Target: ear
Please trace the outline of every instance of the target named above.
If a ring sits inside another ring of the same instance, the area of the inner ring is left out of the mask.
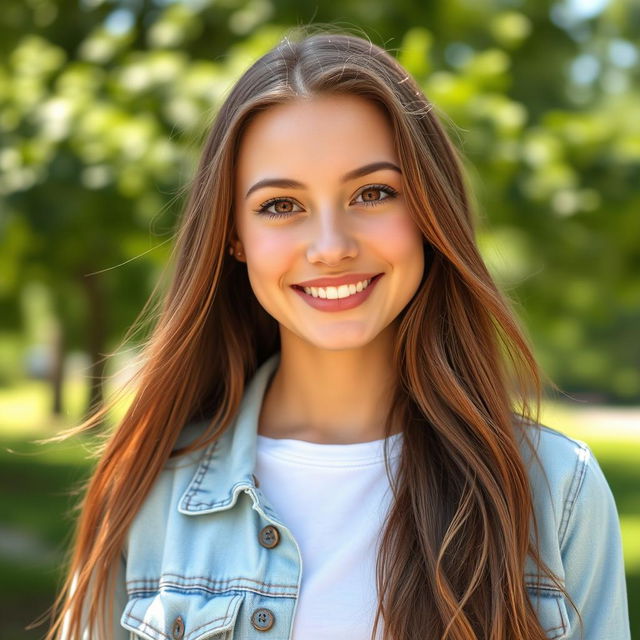
[[[238,261],[243,262],[247,262],[244,256],[244,252],[241,241],[234,239],[228,243],[228,250],[229,254],[235,257]]]

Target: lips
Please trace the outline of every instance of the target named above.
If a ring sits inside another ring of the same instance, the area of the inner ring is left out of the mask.
[[[299,297],[308,305],[320,311],[327,312],[338,312],[347,311],[356,307],[362,304],[370,297],[378,282],[384,274],[381,273],[373,277],[368,286],[360,291],[343,298],[326,298],[316,297],[307,293],[300,286],[293,285],[292,288]]]
[[[323,288],[331,286],[337,288],[342,285],[356,284],[360,281],[364,282],[382,274],[373,272],[375,273],[363,273],[345,274],[341,276],[332,277],[327,277],[309,280],[292,285],[294,288],[303,289],[306,287],[321,287]]]

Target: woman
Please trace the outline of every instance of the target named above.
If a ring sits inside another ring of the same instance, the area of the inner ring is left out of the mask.
[[[282,43],[260,59],[237,81],[212,125],[177,236],[174,274],[155,331],[146,345],[133,403],[105,446],[83,502],[67,580],[55,604],[61,610],[47,638],[297,638],[498,640],[560,638],[629,638],[622,556],[615,501],[588,447],[536,423],[541,384],[535,361],[508,305],[490,277],[475,244],[472,214],[457,155],[418,85],[389,53],[356,36],[325,32]],[[99,422],[107,408],[71,434]]]

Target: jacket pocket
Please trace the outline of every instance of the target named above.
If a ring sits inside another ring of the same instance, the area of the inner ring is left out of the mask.
[[[527,593],[546,635],[549,640],[559,640],[570,637],[571,629],[565,599],[561,591],[556,588],[545,586],[535,586],[527,585]]]
[[[172,591],[162,591],[150,597],[132,597],[128,600],[120,621],[122,626],[132,632],[132,638],[143,638],[147,640],[201,640],[225,637],[234,627],[243,596],[237,594],[206,597],[200,594],[189,594]]]

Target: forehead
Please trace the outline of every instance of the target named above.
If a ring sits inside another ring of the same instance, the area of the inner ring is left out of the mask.
[[[255,116],[245,131],[240,144],[237,166],[237,178],[241,186],[257,178],[272,176],[293,177],[310,172],[319,176],[341,175],[354,168],[376,160],[388,160],[397,162],[393,133],[388,118],[380,106],[360,96],[346,95],[331,95],[300,99],[287,103],[273,106]]]

